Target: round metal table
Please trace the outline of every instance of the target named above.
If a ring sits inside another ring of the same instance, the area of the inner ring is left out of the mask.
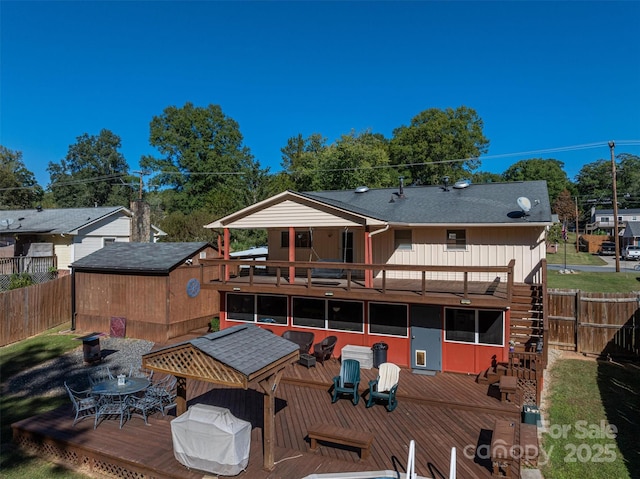
[[[125,385],[118,385],[118,379],[111,379],[100,382],[94,385],[91,389],[91,393],[106,396],[124,396],[136,393],[146,389],[150,385],[150,381],[145,378],[133,377],[135,378],[125,378]]]

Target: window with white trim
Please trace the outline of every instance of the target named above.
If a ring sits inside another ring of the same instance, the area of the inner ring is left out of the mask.
[[[116,238],[114,237],[104,237],[103,240],[103,246],[108,246],[106,245],[112,244],[116,242]]]
[[[446,231],[446,250],[466,250],[467,243],[466,242],[466,230],[462,229],[452,229]]]
[[[475,344],[504,345],[504,315],[503,311],[497,310],[485,310],[463,309],[447,308],[445,311],[445,341],[454,342],[461,342]]]
[[[369,332],[372,334],[378,334],[404,337],[408,337],[408,308],[406,304],[398,304],[369,302]]]
[[[396,250],[412,250],[412,230],[408,229],[395,229],[394,232],[394,245]]]
[[[362,302],[352,301],[330,300],[311,298],[294,297],[292,301],[292,321],[294,326],[306,327],[354,332],[364,332],[364,307]]]
[[[288,319],[287,296],[265,295],[233,294],[226,294],[227,320],[265,323],[287,325]]]

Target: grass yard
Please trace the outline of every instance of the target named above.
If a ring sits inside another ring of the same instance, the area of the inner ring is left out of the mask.
[[[86,477],[60,466],[27,454],[13,446],[11,439],[11,423],[58,407],[63,404],[69,404],[67,395],[49,396],[28,396],[3,393],[0,399],[0,469],[4,479],[39,479],[58,478],[81,479]],[[0,369],[3,383],[18,372],[23,371],[76,348],[81,347],[82,343],[74,339],[75,334],[63,333],[71,327],[68,323],[34,337],[0,348]]]
[[[543,435],[542,448],[548,456],[548,463],[541,467],[545,479],[564,479],[637,478],[640,470],[640,424],[638,420],[640,416],[640,365],[631,363],[623,364],[612,362],[575,359],[563,359],[557,361],[551,369],[547,432]]]
[[[574,289],[590,292],[626,293],[636,291],[640,291],[640,271],[631,273],[623,272],[618,273],[612,272],[584,272],[580,271],[570,274],[562,274],[557,271],[551,270],[547,270],[547,288]]]
[[[566,243],[566,265],[577,265],[602,266],[608,264],[602,258],[597,255],[583,252],[575,252],[575,244]],[[565,257],[564,244],[560,244],[557,253],[547,253],[546,256],[547,262],[550,264],[565,265]]]

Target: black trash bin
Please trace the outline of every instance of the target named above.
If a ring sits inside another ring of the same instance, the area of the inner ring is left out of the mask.
[[[372,345],[373,355],[373,365],[375,368],[379,368],[379,366],[387,361],[387,356],[388,344],[383,342],[379,342]]]

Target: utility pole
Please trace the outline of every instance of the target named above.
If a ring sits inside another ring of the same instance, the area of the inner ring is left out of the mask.
[[[143,183],[143,175],[148,173],[145,171],[139,170],[141,171],[133,171],[134,174],[139,174],[139,190],[138,199],[141,200],[142,200]]]
[[[616,272],[620,272],[620,256],[619,237],[618,218],[617,195],[617,188],[616,169],[614,149],[615,149],[615,141],[609,141],[608,145],[610,149],[612,173],[613,197],[614,234]]]

